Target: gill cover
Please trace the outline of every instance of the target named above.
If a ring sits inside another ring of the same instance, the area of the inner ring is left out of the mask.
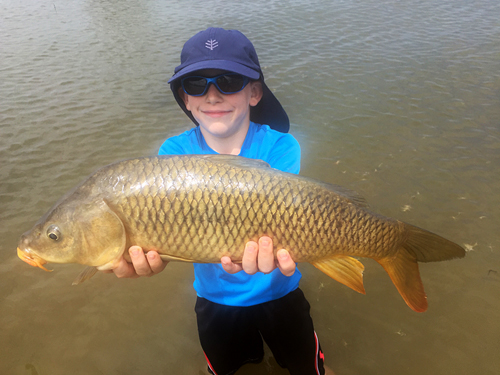
[[[120,219],[104,200],[99,200],[92,205],[94,209],[86,209],[85,206],[81,207],[81,211],[78,216],[78,223],[75,223],[79,228],[81,232],[81,251],[78,255],[77,263],[93,266],[102,266],[116,260],[123,254],[126,243],[126,235],[124,226]]]

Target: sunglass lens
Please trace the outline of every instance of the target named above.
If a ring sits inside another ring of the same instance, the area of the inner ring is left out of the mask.
[[[185,77],[181,82],[183,90],[189,95],[194,96],[201,96],[206,93],[207,87],[211,83],[215,84],[219,91],[224,94],[232,94],[241,91],[245,87],[248,82],[247,78],[238,74],[225,74],[212,78],[207,78],[199,76]]]
[[[240,75],[233,74],[229,75],[218,76],[216,83],[219,88],[223,93],[234,93],[242,90],[245,82],[245,78]]]
[[[197,96],[201,95],[203,94],[205,90],[207,85],[207,81],[205,78],[201,77],[188,77],[182,81],[182,85],[184,90],[188,95]]]

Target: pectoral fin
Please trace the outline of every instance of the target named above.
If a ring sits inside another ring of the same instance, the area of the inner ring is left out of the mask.
[[[89,266],[88,266],[81,272],[73,282],[72,285],[78,285],[91,278],[97,271],[97,267]]]
[[[362,294],[366,294],[363,284],[363,275],[364,265],[357,260],[348,256],[340,256],[332,258],[326,259],[311,263],[317,268],[335,280]]]
[[[417,260],[405,251],[399,251],[395,257],[380,259],[376,261],[381,264],[388,274],[402,297],[410,308],[417,312],[425,312],[427,309],[427,299],[420,276]]]

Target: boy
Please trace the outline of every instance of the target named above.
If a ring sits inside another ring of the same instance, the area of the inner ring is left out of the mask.
[[[195,279],[194,286],[198,296],[195,308],[201,345],[206,357],[210,374],[233,375],[244,363],[259,363],[264,358],[262,338],[266,341],[278,363],[296,375],[324,374],[323,356],[309,313],[309,305],[298,286],[301,275],[286,249],[279,250],[275,262],[272,240],[264,235],[258,242],[247,242],[241,265],[233,263],[229,257],[223,257],[220,264],[195,264]],[[298,174],[300,166],[300,149],[298,143],[288,132],[289,126],[288,117],[279,102],[266,85],[255,50],[251,42],[240,31],[210,28],[197,34],[187,41],[181,53],[181,62],[169,82],[175,98],[180,106],[196,126],[183,134],[167,139],[159,150],[159,154],[230,154],[264,160],[274,168]],[[146,254],[136,246],[131,246],[130,251],[132,265],[123,260],[113,272],[119,277],[150,276],[162,271],[168,263],[162,262],[156,252],[151,251]]]

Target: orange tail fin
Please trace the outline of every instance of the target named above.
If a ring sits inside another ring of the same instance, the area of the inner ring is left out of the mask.
[[[398,250],[397,254],[388,258],[376,259],[379,264],[381,264],[389,275],[399,292],[409,307],[418,312],[424,312],[427,308],[427,301],[426,296],[419,272],[418,262],[429,262],[446,260],[456,258],[461,258],[465,256],[465,250],[457,244],[431,232],[425,230],[405,223],[401,223],[407,235],[407,239]]]
[[[417,312],[425,312],[427,309],[427,299],[419,272],[418,264],[414,257],[405,251],[399,251],[395,257],[380,259],[376,261],[383,266],[402,297],[410,308]]]

